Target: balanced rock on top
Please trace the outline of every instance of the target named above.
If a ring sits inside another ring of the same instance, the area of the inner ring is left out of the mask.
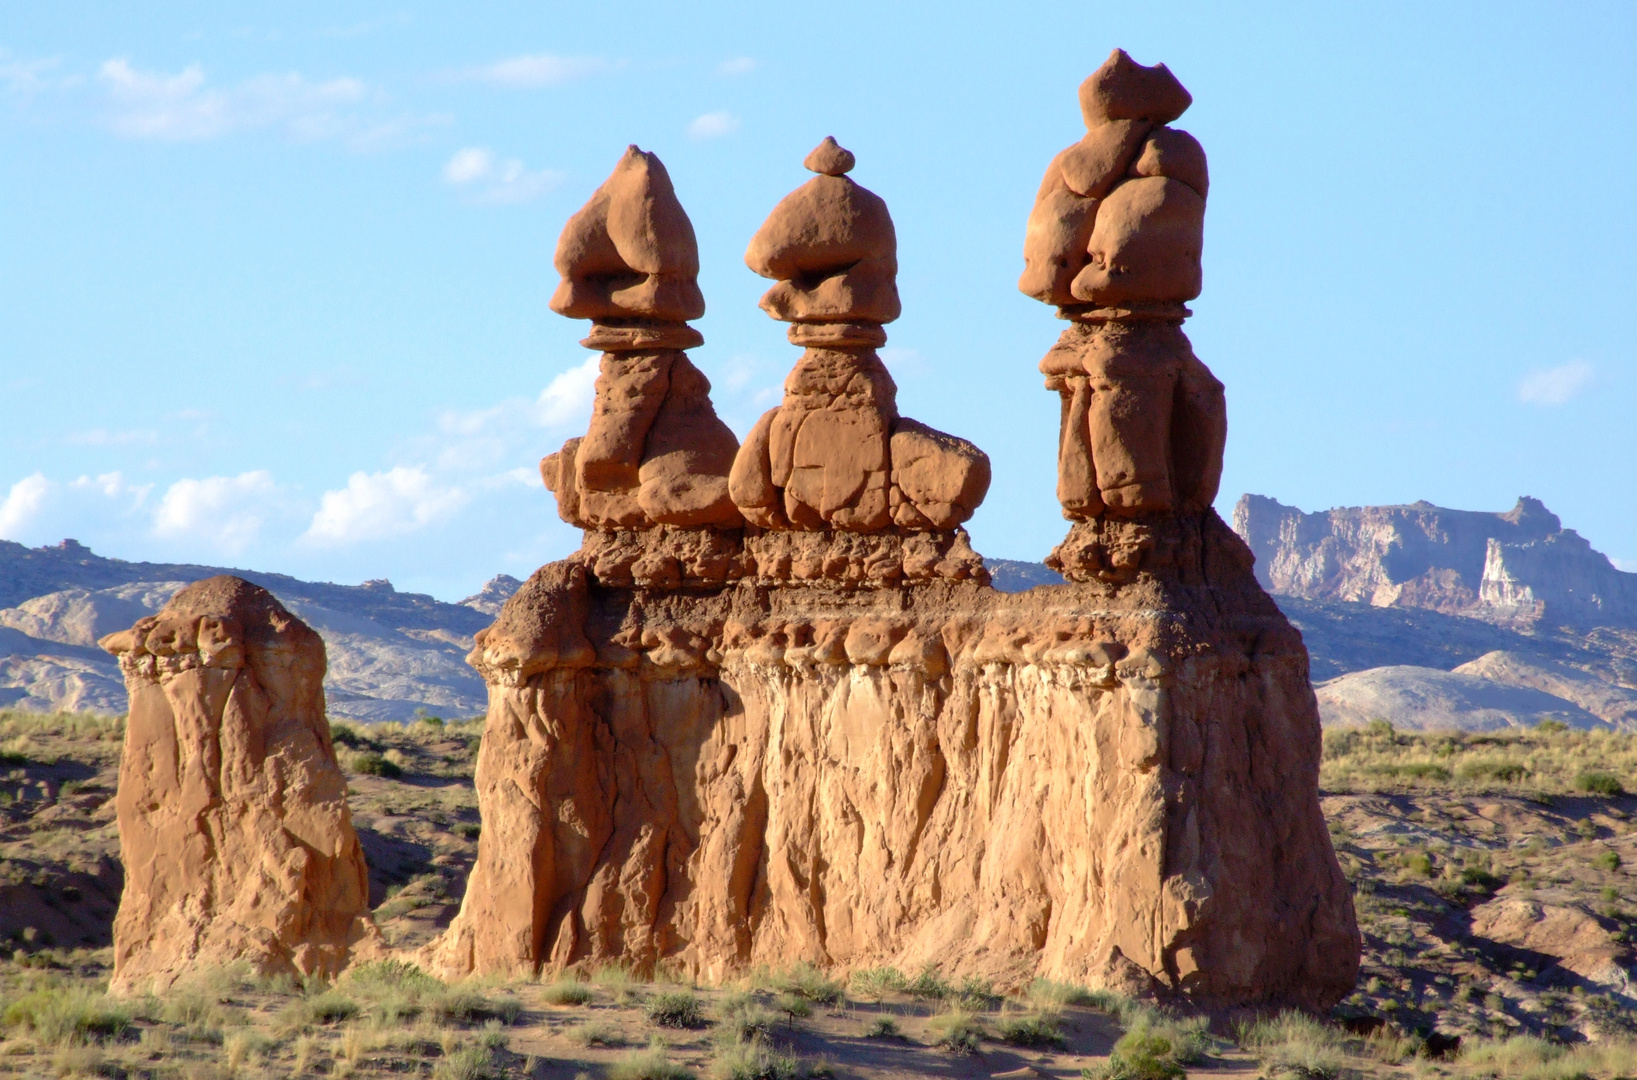
[[[1030,216],[1025,241],[1025,269],[1018,286],[1026,295],[1063,308],[1108,308],[1184,302],[1198,295],[1201,285],[1200,259],[1208,178],[1204,151],[1189,133],[1165,126],[1185,111],[1193,99],[1163,64],[1144,68],[1119,49],[1080,86],[1080,104],[1088,134],[1054,158],[1043,179]]]
[[[709,399],[710,383],[682,352],[703,342],[686,320],[702,316],[706,306],[697,284],[698,254],[693,228],[658,157],[631,146],[608,179],[564,226],[554,262],[563,279],[551,301],[552,310],[569,317],[593,319],[593,330],[582,344],[603,350],[589,431],[541,461],[542,479],[557,497],[560,516],[571,524],[592,529],[646,529],[658,526],[736,528],[744,522],[728,494],[727,476],[739,442],[716,415]]]
[[[789,339],[808,348],[786,381],[784,401],[757,421],[734,463],[728,490],[747,520],[763,528],[876,532],[895,527],[910,531],[952,530],[970,517],[986,493],[990,477],[989,459],[973,444],[898,416],[895,384],[874,350],[887,339],[881,325],[899,316],[895,231],[884,200],[844,175],[855,165],[855,157],[828,136],[803,162],[818,175],[780,201],[750,242],[745,263],[758,274],[778,280],[759,304],[773,318],[792,323]]]

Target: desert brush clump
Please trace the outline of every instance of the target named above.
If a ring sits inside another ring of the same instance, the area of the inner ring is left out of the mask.
[[[694,1074],[687,1069],[670,1061],[665,1044],[656,1039],[646,1049],[633,1052],[614,1062],[607,1071],[608,1080],[693,1080]]]
[[[704,1026],[705,1019],[700,999],[693,991],[685,989],[658,993],[649,998],[645,1005],[645,1012],[650,1022],[661,1026],[677,1028],[695,1028]]]

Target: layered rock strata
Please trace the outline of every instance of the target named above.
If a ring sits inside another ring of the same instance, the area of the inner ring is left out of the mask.
[[[321,639],[260,587],[223,575],[186,586],[158,613],[99,643],[119,658],[130,700],[116,805],[125,885],[114,927],[113,991],[134,993],[163,988],[191,970],[246,961],[263,974],[331,978],[351,960],[379,953],[381,938],[370,915],[365,861],[350,819],[345,780],[336,762],[324,708],[325,651]]]
[[[577,557],[542,568],[507,605],[472,656],[492,690],[477,776],[485,830],[461,915],[431,959],[441,972],[529,974],[620,960],[648,970],[664,961],[711,980],[763,964],[805,960],[832,968],[935,965],[1016,985],[1038,976],[1186,997],[1205,1005],[1272,1003],[1326,1006],[1352,989],[1359,940],[1317,803],[1318,732],[1300,639],[1254,583],[1245,546],[1215,518],[1172,518],[1164,545],[1175,561],[1124,586],[1090,583],[1003,594],[968,580],[854,590],[833,582],[670,591],[604,585]]]

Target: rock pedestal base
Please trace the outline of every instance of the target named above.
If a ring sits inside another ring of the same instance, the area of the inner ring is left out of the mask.
[[[1319,723],[1300,638],[1254,581],[1248,550],[1211,512],[1153,523],[1163,566],[1010,595],[947,577],[861,589],[836,580],[736,582],[679,593],[606,585],[575,559],[543,568],[509,602],[471,657],[492,688],[477,778],[485,829],[461,914],[427,957],[442,974],[547,972],[617,960],[648,970],[665,961],[708,980],[798,959],[835,969],[930,964],[1015,986],[1037,976],[1187,998],[1200,1005],[1330,1005],[1353,989],[1360,946],[1352,905],[1318,807]]]

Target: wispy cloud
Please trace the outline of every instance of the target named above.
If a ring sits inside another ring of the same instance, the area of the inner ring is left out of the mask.
[[[81,81],[77,76],[60,76],[55,74],[60,66],[60,60],[54,57],[48,58],[21,59],[14,57],[8,50],[0,49],[0,88],[10,95],[26,99],[31,98],[45,90],[74,85]]]
[[[700,140],[718,138],[734,133],[740,126],[740,119],[735,115],[726,111],[717,111],[701,115],[689,124],[686,130],[690,137]]]
[[[553,169],[528,170],[520,160],[513,158],[500,159],[486,148],[468,147],[457,151],[444,166],[442,173],[445,182],[470,191],[475,201],[488,204],[516,204],[531,201],[556,188],[564,180],[564,174]]]
[[[354,472],[343,489],[324,492],[319,508],[303,538],[319,545],[339,545],[406,534],[450,518],[467,503],[469,496],[459,487],[439,483],[421,467],[399,466],[383,472]]]
[[[117,431],[110,431],[101,427],[66,435],[64,441],[70,445],[104,446],[151,445],[159,442],[160,438],[158,431],[151,429],[141,429]]]
[[[530,89],[556,86],[607,72],[619,66],[602,58],[561,56],[548,53],[539,53],[508,58],[489,64],[465,68],[449,73],[452,80],[479,82],[516,89]]]
[[[315,83],[296,73],[258,75],[230,89],[207,89],[204,70],[196,63],[173,75],[135,69],[126,58],[106,60],[97,76],[107,90],[111,109],[108,123],[116,133],[128,138],[173,141],[199,141],[247,130],[283,127],[298,137],[325,137],[347,125],[337,111],[363,101],[368,89],[362,81],[347,77]]]
[[[1522,403],[1549,406],[1555,406],[1565,404],[1576,396],[1590,384],[1594,375],[1593,366],[1583,361],[1575,361],[1556,367],[1534,371],[1525,376],[1518,386],[1518,398]]]
[[[756,69],[757,63],[753,58],[740,56],[736,58],[725,60],[717,66],[717,74],[724,76],[739,76],[747,74]]]

